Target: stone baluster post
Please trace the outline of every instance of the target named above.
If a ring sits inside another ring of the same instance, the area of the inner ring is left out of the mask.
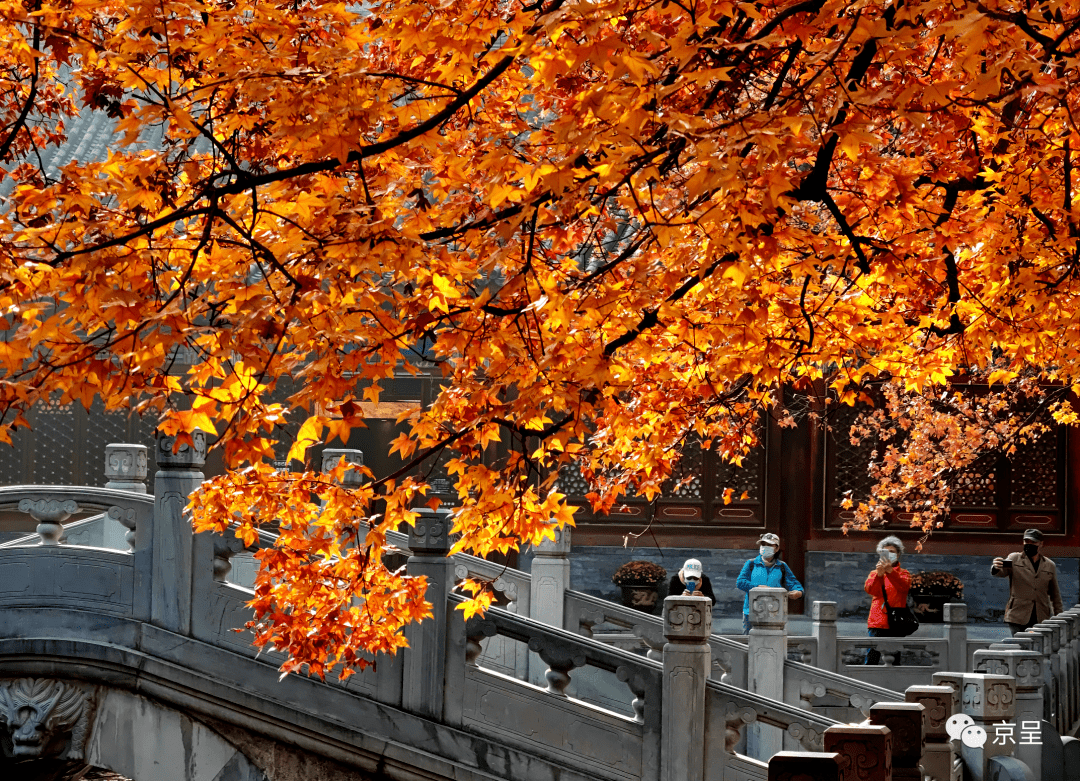
[[[1057,631],[1057,653],[1059,665],[1059,685],[1060,699],[1059,706],[1061,723],[1059,728],[1060,734],[1067,734],[1073,722],[1074,706],[1073,702],[1076,697],[1076,693],[1072,688],[1072,670],[1071,647],[1068,621],[1059,617],[1054,617],[1042,623]]]
[[[836,623],[837,613],[836,601],[815,601],[812,606],[812,633],[817,639],[818,667],[829,672],[837,672],[838,661],[837,638],[837,627]]]
[[[995,740],[997,733],[994,724],[1014,723],[1015,709],[1015,681],[1011,676],[976,673],[966,673],[963,679],[963,688],[961,692],[961,711],[973,719],[973,724],[967,730],[983,729],[986,739],[982,745],[961,741],[961,754],[973,781],[983,781],[990,778],[989,769],[989,759],[998,756],[1012,756],[1014,748],[1007,740]]]
[[[850,776],[846,775],[842,768],[842,756],[836,753],[783,751],[775,754],[768,761],[768,781],[846,781]]]
[[[409,530],[409,547],[412,554],[407,561],[407,570],[410,575],[424,575],[428,582],[426,599],[432,606],[433,616],[418,624],[412,624],[405,629],[410,646],[404,650],[402,704],[406,710],[440,720],[443,715],[448,596],[454,584],[454,563],[447,555],[451,546],[449,531],[451,522],[448,511],[434,511],[426,509],[420,511],[420,516]]]
[[[958,689],[948,685],[925,685],[923,686],[909,686],[905,692],[905,702],[922,704],[924,709],[923,714],[925,743],[921,762],[925,776],[932,781],[960,781],[954,777],[960,769],[957,762],[958,753],[949,736],[946,727],[949,718],[960,711],[960,699]]]
[[[844,778],[858,779],[858,781],[892,781],[892,739],[891,732],[887,727],[879,725],[844,725],[828,727],[823,734],[823,748],[825,753],[834,753],[839,755]]]
[[[364,474],[357,467],[362,467],[364,463],[363,452],[358,449],[325,448],[322,454],[322,471],[327,472],[336,467],[344,456],[346,465],[349,465],[340,484],[347,488],[359,487],[364,482]]]
[[[571,528],[554,529],[554,540],[545,540],[539,545],[534,547],[534,557],[531,564],[531,576],[529,617],[560,629],[564,628],[565,591],[569,588],[570,570],[569,556],[571,544]],[[544,685],[547,666],[536,653],[530,653],[528,659],[528,680],[535,685]],[[651,657],[659,661],[661,653],[650,651]],[[577,627],[567,629],[576,633]]]
[[[892,779],[912,779],[922,781],[921,762],[925,743],[923,705],[918,703],[900,702],[876,703],[870,707],[869,724],[888,727],[891,732],[892,742]]]
[[[661,736],[661,764],[660,781],[704,781],[705,720],[706,685],[711,671],[711,649],[707,641],[712,630],[712,603],[704,596],[668,596],[664,603],[664,633],[667,640],[663,652],[662,717]]]
[[[191,495],[202,483],[204,476],[201,470],[206,457],[206,438],[202,430],[192,433],[190,445],[186,443],[176,446],[176,437],[157,434],[155,444],[157,471],[155,478],[155,502],[153,527],[151,623],[164,629],[186,635],[191,634],[193,585],[198,573],[209,577],[212,565],[212,540],[208,534],[195,535],[184,511]],[[201,572],[205,563],[206,573]]]
[[[564,627],[564,612],[565,592],[570,586],[570,566],[569,557],[571,545],[571,529],[567,527],[561,529],[554,529],[554,540],[545,540],[535,547],[531,567],[530,618],[550,625],[560,629],[577,632],[577,627],[570,628]]]
[[[974,655],[974,668],[976,673],[982,673],[1011,676],[1015,681],[1015,695],[1014,718],[1016,726],[1028,722],[1041,722],[1043,711],[1042,692],[1044,684],[1042,669],[1043,659],[1040,654],[1018,648],[1011,644],[992,644],[989,649],[977,651]],[[1008,743],[1013,755],[1025,763],[1032,771],[1034,779],[1042,779],[1042,746],[1034,744],[1018,742],[1019,734],[1016,727],[1008,734],[1009,730],[995,728],[993,732],[988,729],[989,741],[1000,740]]]
[[[948,658],[946,659],[948,671],[959,672],[966,672],[968,668],[967,647],[967,607],[965,603],[946,603],[944,607],[945,636],[948,641]]]
[[[107,479],[106,488],[131,491],[142,494],[147,494],[146,479],[148,475],[148,455],[146,446],[135,444],[108,444],[105,449],[105,475]]]
[[[147,446],[134,444],[108,444],[105,450],[105,464],[106,488],[129,491],[141,494],[147,494],[146,479],[148,475]],[[103,547],[134,551],[136,547],[136,530],[134,518],[122,513],[106,513],[104,520]]]
[[[1070,688],[1077,696],[1074,704],[1073,723],[1080,719],[1080,610],[1071,607],[1058,616],[1068,620],[1070,627],[1070,657],[1073,662],[1072,668],[1073,672]]]
[[[787,606],[786,589],[760,586],[751,589],[749,597],[749,614],[751,625],[748,641],[748,687],[750,691],[783,702],[783,673],[787,650],[786,617]],[[756,723],[749,726],[747,732],[747,749],[752,757],[768,758],[782,749],[782,732],[775,727]]]
[[[1049,634],[1029,630],[1015,634],[1012,639],[1030,642],[1029,648],[1040,657],[1043,676],[1042,690],[1043,704],[1043,717],[1047,722],[1052,723],[1053,715],[1056,705],[1056,696],[1054,682],[1052,676],[1052,661],[1048,652],[1049,642]]]
[[[1048,674],[1048,682],[1050,694],[1050,711],[1047,719],[1061,734],[1061,726],[1064,720],[1062,713],[1062,703],[1064,694],[1061,681],[1061,663],[1059,653],[1059,633],[1056,627],[1045,626],[1040,622],[1026,631],[1042,636],[1042,647],[1041,651],[1048,663],[1043,672]]]

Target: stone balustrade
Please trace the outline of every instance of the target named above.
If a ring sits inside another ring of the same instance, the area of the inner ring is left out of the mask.
[[[703,597],[669,597],[659,618],[568,590],[569,535],[560,535],[534,558],[532,577],[473,557],[447,557],[451,519],[446,512],[425,511],[400,545],[410,551],[409,570],[427,576],[433,619],[408,628],[409,649],[333,686],[446,727],[485,734],[504,745],[557,767],[576,767],[593,779],[709,781],[792,776],[799,761],[805,778],[846,777],[857,767],[861,778],[921,778],[955,781],[963,761],[975,779],[1023,766],[1047,778],[1057,769],[1045,750],[997,744],[969,747],[949,737],[943,725],[960,712],[990,735],[1002,721],[1043,722],[1055,738],[1075,726],[1078,715],[1080,606],[986,648],[973,648],[966,636],[963,605],[946,606],[948,620],[941,638],[874,639],[888,661],[877,667],[847,664],[845,655],[868,639],[837,637],[834,604],[815,603],[813,636],[789,638],[783,590],[758,588],[751,592],[751,633],[745,640],[712,635],[710,605]],[[232,631],[249,619],[252,591],[229,581],[231,562],[243,547],[233,538],[193,533],[183,514],[188,496],[201,481],[206,441],[199,435],[179,449],[167,436],[154,444],[158,470],[153,497],[140,492],[140,453],[129,446],[111,446],[109,488],[21,487],[0,490],[0,510],[17,507],[38,522],[35,538],[0,548],[1,607],[42,605],[115,615],[254,660],[249,634]],[[469,574],[492,578],[510,604],[465,622],[453,584]],[[67,520],[97,514],[124,529],[120,550],[64,544]],[[648,651],[644,655],[597,641],[607,635],[634,638]],[[925,652],[934,666],[900,665],[906,654]],[[923,680],[904,688],[906,667],[919,667]],[[338,450],[327,458],[362,464],[357,455]],[[346,470],[345,482],[360,479],[357,470]],[[789,658],[793,649],[816,666]],[[260,657],[274,664],[281,657],[270,651]]]

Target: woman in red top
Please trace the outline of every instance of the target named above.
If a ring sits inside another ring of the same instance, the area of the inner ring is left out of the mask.
[[[883,583],[890,607],[906,607],[912,577],[909,572],[900,566],[900,557],[904,552],[904,545],[896,536],[888,536],[877,545],[879,560],[874,571],[870,572],[863,589],[873,597],[868,622],[868,635],[872,637],[891,637],[896,636],[889,627],[882,594]],[[880,664],[880,653],[872,647],[867,650],[865,664]]]

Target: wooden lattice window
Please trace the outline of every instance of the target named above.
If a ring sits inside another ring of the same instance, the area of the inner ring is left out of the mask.
[[[96,398],[88,412],[78,403],[41,405],[30,411],[28,418],[33,430],[20,429],[13,437],[14,448],[0,443],[0,485],[78,485],[101,486],[105,483],[105,445],[112,443],[145,444],[153,455],[154,414],[141,417],[126,410],[105,411],[104,404]],[[151,464],[147,482],[152,487],[154,469]]]
[[[664,527],[703,527],[762,528],[765,522],[766,424],[759,423],[758,437],[761,444],[745,456],[741,467],[726,462],[713,450],[706,450],[698,444],[688,444],[670,482],[671,487],[651,504],[633,493],[624,497],[607,514],[595,515],[584,496],[590,489],[576,465],[565,466],[560,474],[559,489],[579,505],[578,522],[611,524],[653,520]],[[724,494],[729,487],[732,491],[732,500],[725,505]]]
[[[1031,528],[1039,528],[1056,533],[1064,531],[1066,464],[1066,432],[1064,427],[1054,426],[1035,441],[1018,446],[1012,458],[1002,454],[984,457],[971,469],[959,475],[953,488],[950,517],[945,520],[943,529],[954,531],[979,530],[989,532]],[[881,443],[866,438],[856,445],[850,442],[850,427],[865,409],[844,406],[834,411],[827,441],[827,497],[826,526],[835,528],[854,519],[854,513],[841,507],[848,495],[856,504],[867,499],[874,481],[867,472],[872,456]],[[911,519],[910,513],[895,513],[894,520],[902,522]]]

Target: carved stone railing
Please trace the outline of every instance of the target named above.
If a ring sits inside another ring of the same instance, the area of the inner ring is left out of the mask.
[[[787,737],[806,751],[822,751],[822,734],[829,727],[843,722],[746,691],[711,679],[707,684],[706,701],[706,767],[710,769],[707,778],[719,780],[725,778],[723,768],[739,758],[766,762],[775,751],[762,751],[763,745],[750,734],[742,735],[745,725],[757,725]],[[737,752],[738,747],[745,743],[745,752]]]
[[[805,664],[789,660],[785,661],[783,678],[784,690],[784,701],[808,710],[823,709],[834,712],[840,709],[846,709],[844,721],[857,721],[869,716],[871,706],[879,702],[899,701],[903,699],[902,693]]]
[[[456,606],[465,600],[458,595],[450,595],[444,718],[449,725],[481,731],[511,745],[530,749],[592,777],[604,779],[660,779],[663,666],[644,658],[496,608],[466,622]],[[496,637],[523,645],[547,664],[546,689],[500,675],[482,667],[483,645]],[[633,702],[631,714],[603,710],[567,695],[577,671],[592,667],[624,683]]]
[[[568,589],[565,604],[565,628],[581,635],[625,648],[643,647],[647,649],[649,658],[659,661],[664,644],[663,619],[596,597]],[[745,688],[747,648],[744,643],[712,633],[707,640],[713,655],[711,678]],[[602,631],[605,626],[610,631]]]
[[[64,532],[64,522],[74,515],[84,516],[101,514],[116,521],[127,529],[127,546],[130,551],[135,551],[137,529],[140,525],[147,526],[153,517],[154,497],[120,489],[85,486],[2,486],[0,490],[0,511],[24,513],[37,522],[37,534],[9,542],[4,547],[29,544],[61,545]]]

